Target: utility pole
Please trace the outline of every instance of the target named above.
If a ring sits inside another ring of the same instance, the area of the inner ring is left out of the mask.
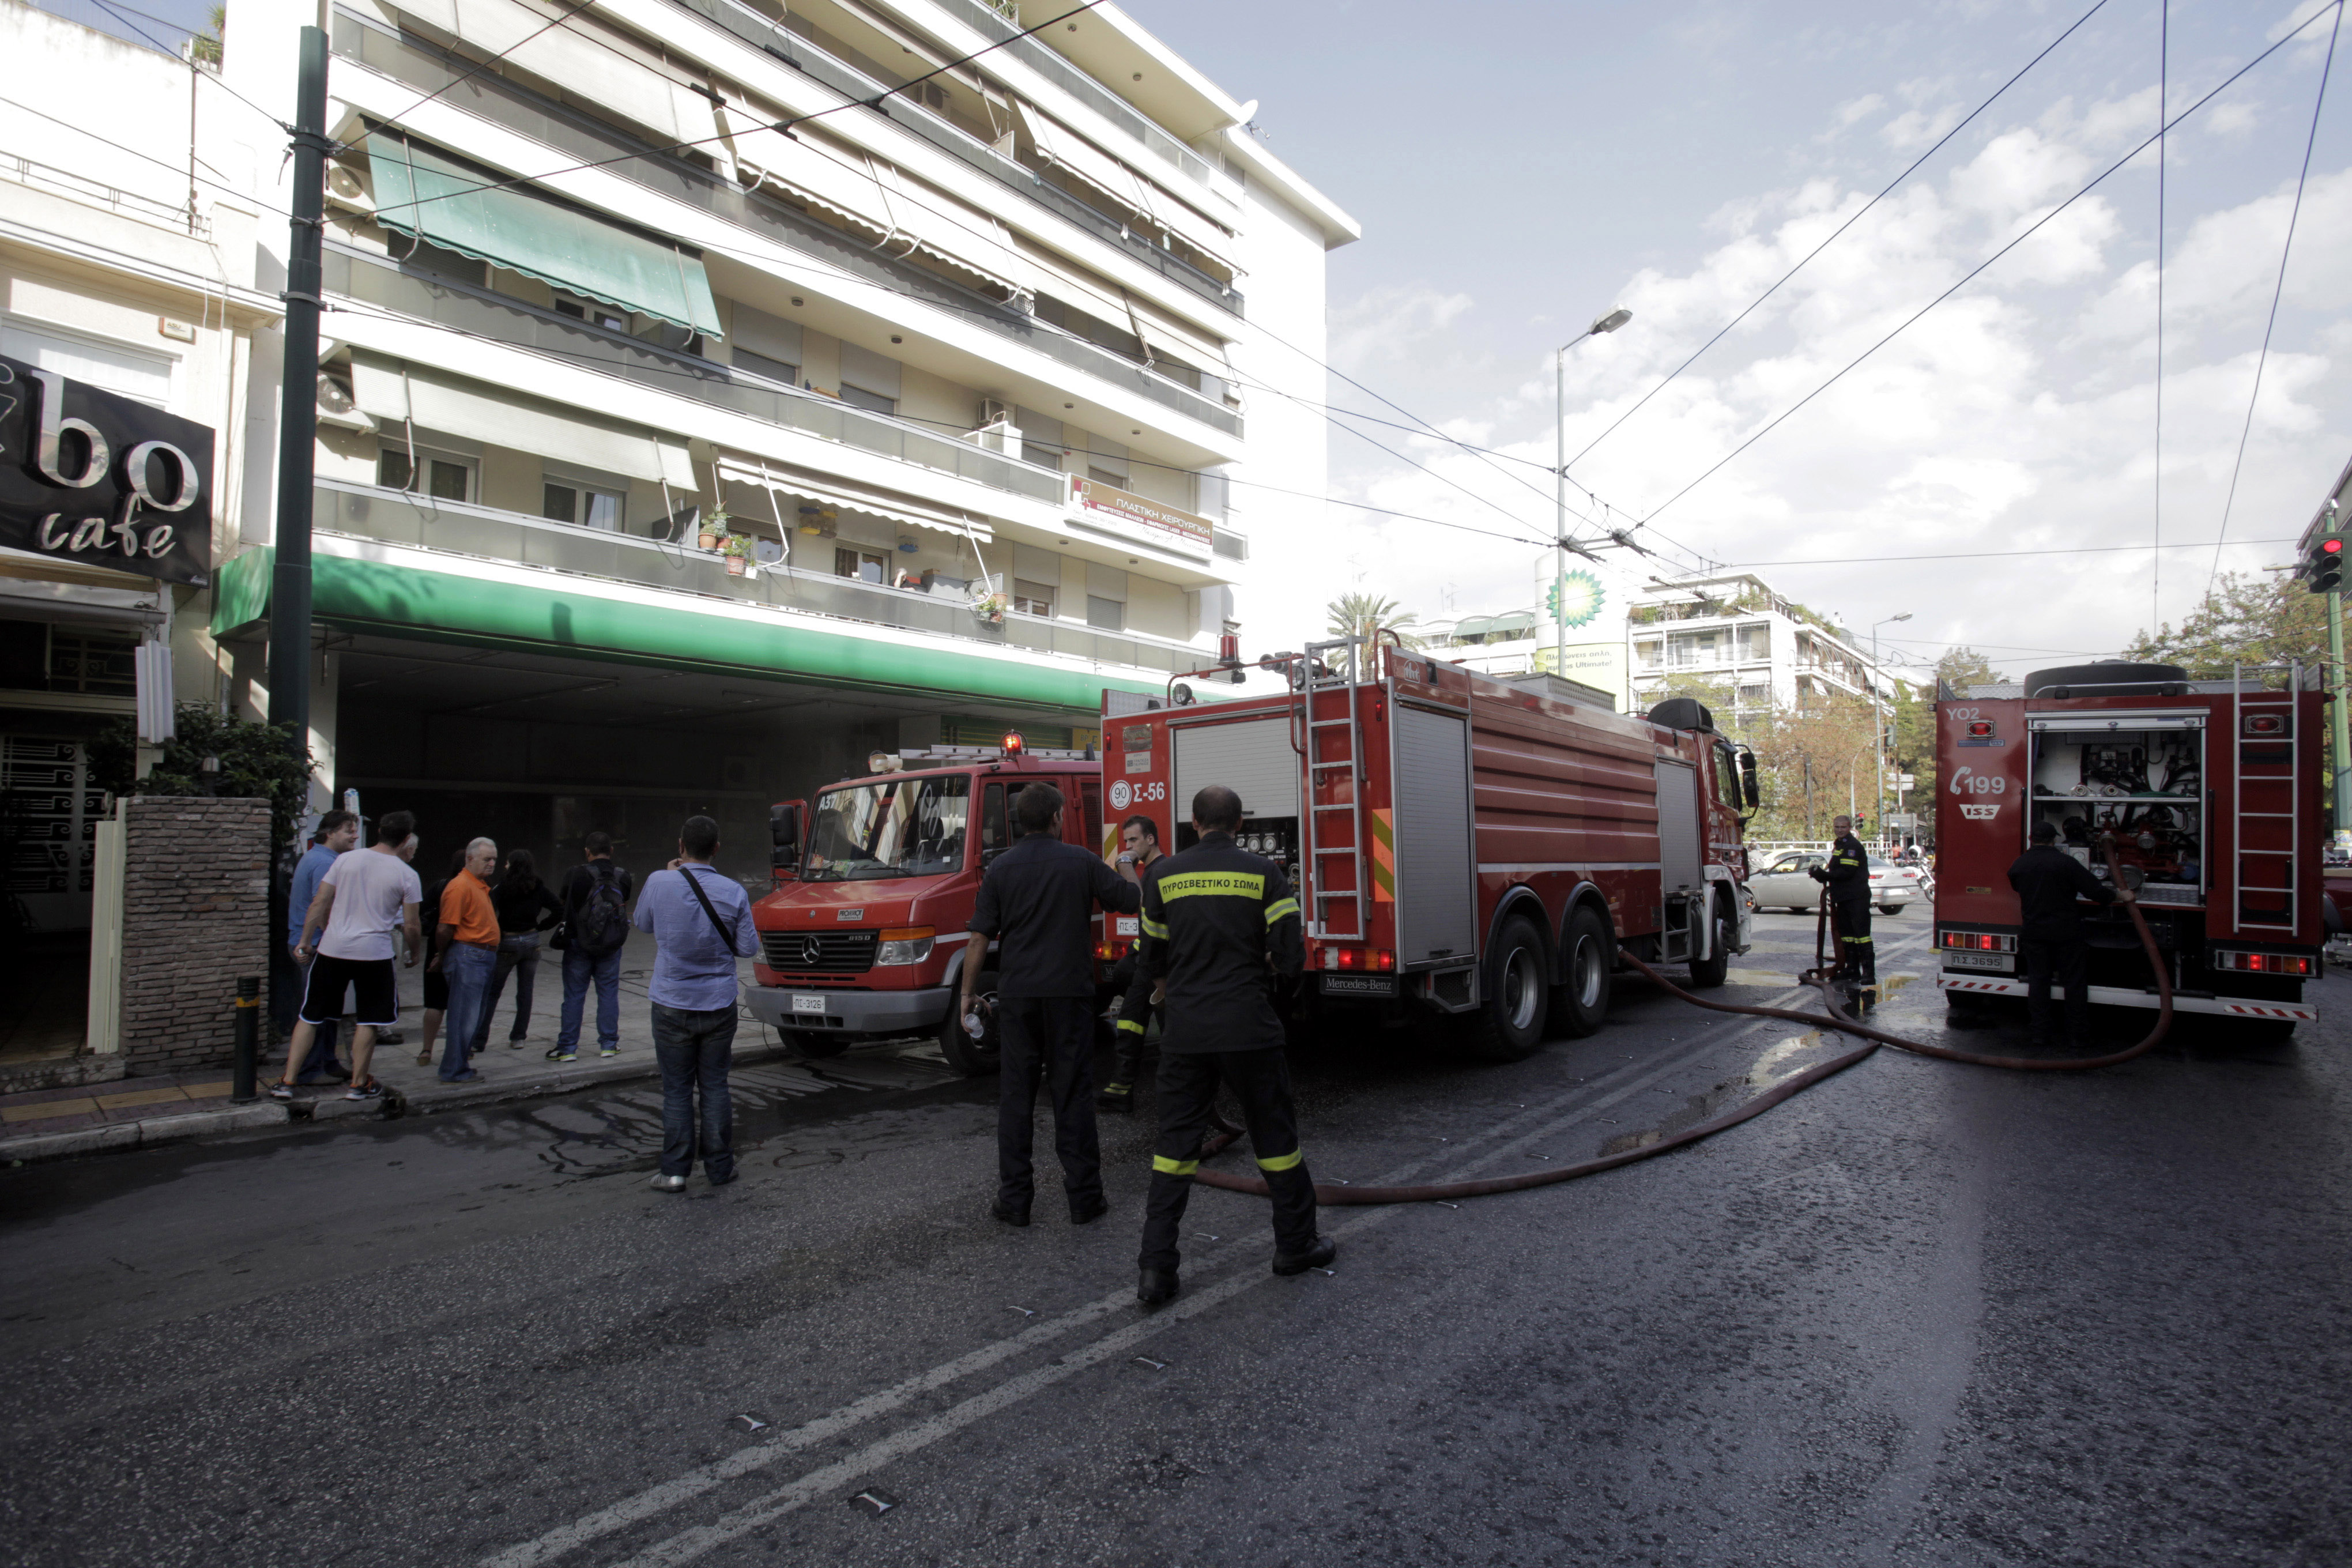
[[[2330,654],[2329,679],[2333,700],[2329,706],[2334,813],[2331,826],[2340,834],[2352,821],[2352,714],[2347,714],[2347,694],[2342,590],[2338,587],[2330,589],[2326,595]],[[2331,532],[2338,526],[2335,514],[2330,512]]]
[[[328,36],[316,26],[305,26],[299,37],[296,121],[291,130],[291,223],[283,327],[284,356],[276,519],[268,640],[268,721],[293,725],[296,746],[307,753],[310,725],[310,668],[312,592],[311,550],[324,169],[331,144],[325,135],[328,63]]]
[[[1556,453],[1555,479],[1556,524],[1555,541],[1556,566],[1552,609],[1556,628],[1555,676],[1565,676],[1565,580],[1569,534],[1567,521],[1564,387],[1564,360],[1570,348],[1591,336],[1615,331],[1633,318],[1630,310],[1620,306],[1595,321],[1584,332],[1555,352],[1555,418]]]

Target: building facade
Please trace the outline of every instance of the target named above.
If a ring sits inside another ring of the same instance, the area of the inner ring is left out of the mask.
[[[322,25],[331,39],[328,207],[313,512],[318,667],[312,705],[322,788],[421,813],[431,863],[478,832],[568,858],[590,829],[614,832],[626,860],[659,863],[686,812],[719,816],[739,875],[764,867],[766,804],[863,769],[871,749],[982,739],[1018,723],[1034,744],[1088,744],[1104,689],[1157,694],[1245,623],[1250,541],[1324,487],[1323,441],[1265,387],[1319,396],[1325,252],[1357,234],[1351,220],[1238,132],[1240,105],[1110,6],[1027,37],[1016,7],[963,0],[416,0],[415,5],[234,0],[224,81],[290,120],[299,27]],[[210,614],[232,702],[264,709],[273,521],[244,515]],[[262,232],[260,270],[283,277],[284,225]],[[283,137],[249,113],[257,153]]]
[[[1652,584],[1634,595],[1628,613],[1632,681],[1637,696],[1654,700],[1675,677],[1698,677],[1731,696],[1730,723],[1743,724],[1767,717],[1771,710],[1839,696],[1895,702],[1896,679],[1855,646],[1849,634],[1831,626],[1823,617],[1780,595],[1753,574],[1735,574]]]

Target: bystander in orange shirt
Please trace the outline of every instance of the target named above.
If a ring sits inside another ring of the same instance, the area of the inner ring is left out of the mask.
[[[500,943],[501,932],[488,886],[468,868],[453,877],[444,891],[437,918],[440,924],[452,927],[452,940],[495,950]]]

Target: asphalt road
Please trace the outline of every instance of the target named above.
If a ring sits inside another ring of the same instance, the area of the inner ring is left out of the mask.
[[[744,1086],[745,1180],[678,1198],[647,1190],[657,1122],[645,1091],[0,1172],[0,1540],[14,1564],[586,1563],[2342,1563],[2351,1560],[2346,1025],[2337,1017],[2259,1049],[2197,1035],[2105,1074],[2021,1077],[1885,1053],[1700,1147],[1570,1184],[1446,1206],[1326,1210],[1336,1271],[1275,1279],[1262,1202],[1203,1189],[1189,1217],[1184,1294],[1154,1314],[1131,1300],[1148,1129],[1107,1118],[1111,1216],[1074,1230],[1047,1191],[1027,1232],[990,1222],[992,1089],[887,1050],[756,1072]],[[1515,1173],[1654,1137],[1839,1048],[1791,1026],[1716,1016],[1626,984],[1608,1028],[1505,1068],[1451,1064],[1402,1031],[1297,1060],[1307,1160],[1319,1179],[1363,1182]],[[1727,995],[1789,1000],[1811,924],[1772,915]],[[1930,984],[1899,988],[1881,1013],[1902,1031],[1987,1049],[2015,1036],[1947,1035]],[[1925,911],[1880,921],[1884,972],[1923,969]]]

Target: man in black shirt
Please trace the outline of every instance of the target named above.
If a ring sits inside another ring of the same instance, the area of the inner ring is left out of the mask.
[[[1002,1048],[999,1118],[999,1191],[991,1213],[1015,1226],[1027,1225],[1033,1195],[1033,1120],[1041,1074],[1051,1083],[1056,1148],[1074,1225],[1088,1223],[1106,1212],[1092,1084],[1093,905],[1121,914],[1139,910],[1139,889],[1090,852],[1063,840],[1063,796],[1052,785],[1034,782],[1015,795],[1012,811],[1024,835],[987,868],[975,905],[962,974],[961,1017],[972,1017],[977,983],[991,938],[1001,938],[996,964]]]
[[[2067,1044],[2079,1047],[2086,1036],[2089,1008],[2086,974],[2086,949],[2081,932],[2077,899],[2085,897],[2099,906],[2135,900],[2129,889],[2109,889],[2071,855],[2057,847],[2058,826],[2044,819],[2032,829],[2032,847],[2011,865],[2007,878],[2021,898],[2021,951],[2027,970],[2030,1037],[2035,1046],[2050,1045],[2054,1019],[2051,993],[2053,975],[2064,988]]]
[[[547,1058],[563,1063],[576,1059],[588,989],[593,981],[596,992],[596,1027],[599,1056],[609,1058],[618,1054],[620,963],[630,927],[628,907],[634,892],[631,873],[613,863],[613,837],[604,830],[589,832],[583,842],[584,863],[569,870],[560,895],[563,914],[563,997],[556,1045],[546,1053]]]
[[[1867,853],[1853,833],[1852,818],[1841,815],[1832,821],[1836,835],[1826,868],[1814,868],[1809,874],[1827,886],[1830,893],[1832,928],[1840,943],[1840,961],[1844,970],[1843,986],[1849,1005],[1875,1001],[1874,945],[1871,922],[1871,895]]]
[[[1279,864],[1237,848],[1232,836],[1242,821],[1242,802],[1231,788],[1213,785],[1195,795],[1192,819],[1201,839],[1192,848],[1158,861],[1143,880],[1141,973],[1165,980],[1166,1023],[1157,1090],[1159,1127],[1139,1264],[1139,1299],[1150,1307],[1178,1292],[1179,1232],[1219,1085],[1231,1086],[1242,1103],[1254,1152],[1269,1188],[1276,1241],[1273,1272],[1288,1276],[1329,1264],[1337,1246],[1318,1233],[1315,1188],[1302,1157],[1284,1048],[1284,1029],[1270,995],[1272,972],[1296,976],[1304,966],[1301,911]]]

